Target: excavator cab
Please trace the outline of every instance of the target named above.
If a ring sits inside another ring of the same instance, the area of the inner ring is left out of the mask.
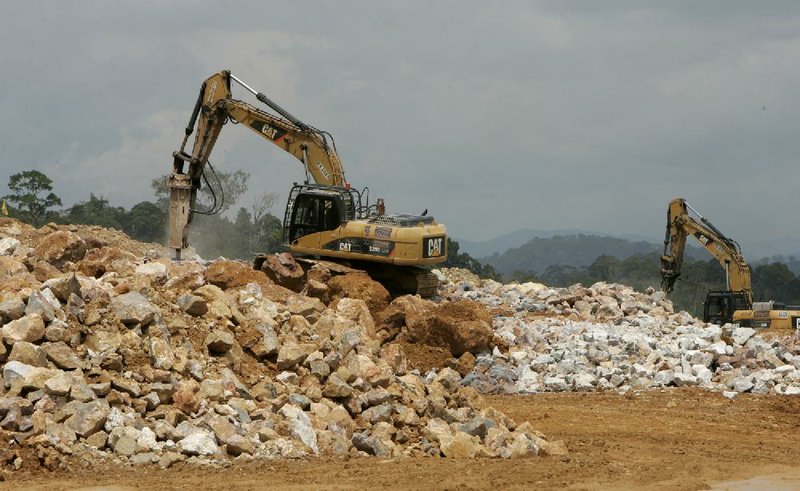
[[[732,322],[734,311],[741,310],[745,310],[750,308],[748,298],[745,292],[727,291],[711,291],[708,294],[704,303],[704,314],[703,321],[721,325]]]
[[[360,197],[356,191],[346,188],[333,186],[301,185],[296,185],[292,188],[287,204],[284,220],[284,244],[290,245],[302,237],[324,231],[336,229],[343,223],[356,218],[357,202],[360,206]]]

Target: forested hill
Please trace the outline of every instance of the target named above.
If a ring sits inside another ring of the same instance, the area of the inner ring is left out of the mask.
[[[543,272],[551,265],[569,265],[575,267],[585,267],[591,265],[599,256],[606,255],[622,259],[638,254],[643,254],[660,251],[660,247],[656,244],[645,241],[633,241],[615,237],[581,234],[559,235],[548,238],[534,238],[521,246],[509,249],[503,254],[496,254],[481,259],[481,261],[492,266],[497,272],[505,276],[509,275],[516,271],[527,271],[537,273]]]

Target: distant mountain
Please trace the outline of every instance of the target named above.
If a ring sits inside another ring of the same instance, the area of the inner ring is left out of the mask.
[[[591,231],[575,229],[544,230],[525,228],[485,241],[473,241],[462,239],[454,239],[459,243],[460,251],[465,252],[476,258],[490,256],[496,253],[501,254],[511,248],[518,247],[535,238],[550,238],[557,235],[576,235],[580,234],[596,236],[607,236],[607,234]],[[630,234],[626,234],[619,237],[632,240],[643,240],[650,241],[651,239],[642,235]]]
[[[789,238],[770,238],[772,239],[739,240],[745,258],[759,258],[775,256],[791,257],[792,256],[800,258],[800,240]]]
[[[547,238],[537,237],[517,247],[513,247],[500,254],[496,253],[490,256],[481,258],[481,261],[490,265],[499,273],[507,275],[517,271],[531,271],[539,274],[552,265],[566,265],[578,267],[590,266],[600,255],[608,255],[623,259],[638,254],[661,252],[661,247],[655,243],[643,240],[635,241],[623,238],[577,233],[579,234],[555,235]]]
[[[795,254],[793,255],[785,256],[779,255],[762,258],[756,261],[749,263],[752,268],[777,262],[785,264],[791,272],[797,275],[800,275],[800,254]]]
[[[550,238],[557,235],[577,235],[581,234],[593,236],[622,238],[634,241],[643,241],[650,242],[662,249],[661,236],[651,236],[639,234],[620,234],[612,236],[602,232],[577,229],[569,229],[549,230],[526,228],[502,235],[493,239],[482,241],[474,241],[455,238],[460,246],[460,251],[465,252],[476,258],[487,257],[496,253],[502,254],[509,249],[518,247],[535,238]],[[773,262],[776,260],[765,261],[768,258],[776,257],[786,259],[793,257],[800,259],[800,241],[792,238],[767,238],[769,239],[739,240],[745,257],[752,264],[756,263]],[[708,257],[707,253],[695,242],[690,240],[688,246],[687,253],[696,258],[701,259]]]
[[[627,234],[616,236],[576,229],[552,230],[522,229],[485,241],[473,241],[457,239],[460,250],[495,268],[501,274],[509,274],[516,270],[540,273],[550,266],[555,264],[578,267],[589,266],[599,255],[610,255],[622,259],[637,254],[664,250],[660,240],[637,234]],[[745,257],[752,267],[777,262],[785,263],[793,272],[800,274],[800,252],[796,252],[799,243],[793,239],[775,238],[742,243],[742,249]],[[711,260],[711,255],[691,238],[687,241],[686,256],[701,260]]]

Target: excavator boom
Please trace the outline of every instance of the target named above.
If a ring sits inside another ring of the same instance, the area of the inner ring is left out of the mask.
[[[204,172],[223,125],[229,121],[243,125],[292,155],[303,164],[306,174],[311,176],[315,183],[322,185],[346,186],[344,171],[330,135],[300,121],[261,93],[254,90],[227,71],[222,71],[207,79],[202,86],[188,125],[180,150],[174,153],[173,169],[168,181],[170,192],[170,224],[169,245],[180,257],[180,250],[187,246],[187,232],[193,216],[197,192],[200,188]],[[259,101],[263,102],[283,117],[278,117],[231,97],[231,80],[238,83],[254,94]],[[196,134],[191,154],[184,152],[189,137],[196,129]]]
[[[681,273],[687,237],[691,234],[718,261],[725,271],[728,291],[741,292],[746,296],[748,304],[752,304],[751,274],[749,265],[745,261],[738,243],[727,237],[709,221],[694,210],[684,199],[678,198],[670,202],[668,210],[664,253],[661,259],[662,290],[670,293]],[[698,217],[692,216],[689,211]]]

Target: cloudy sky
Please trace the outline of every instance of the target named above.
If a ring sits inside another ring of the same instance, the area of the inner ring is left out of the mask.
[[[0,30],[0,61],[5,79],[0,92],[0,193],[8,175],[34,167],[50,176],[65,204],[87,199],[91,191],[125,207],[152,197],[150,179],[167,172],[203,79],[226,68],[302,119],[333,134],[350,183],[385,198],[389,211],[418,212],[427,207],[456,237],[480,241],[522,228],[573,229],[662,237],[667,202],[681,195],[743,245],[779,239],[790,248],[800,237],[796,204],[800,194],[800,2],[627,2],[345,1],[329,2],[103,0],[66,2],[4,2]],[[243,128],[225,127],[212,160],[220,170],[247,170],[252,177],[247,201],[264,192],[277,192],[282,203],[292,182],[304,179],[300,164]]]

